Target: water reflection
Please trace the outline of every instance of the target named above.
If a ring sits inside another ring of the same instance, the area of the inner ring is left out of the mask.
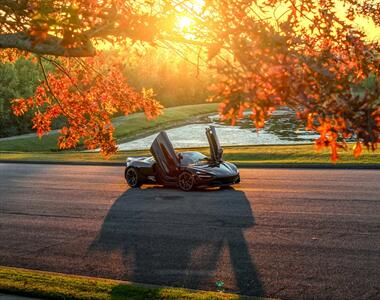
[[[266,122],[264,128],[260,130],[263,132],[272,134],[280,138],[281,140],[291,142],[311,142],[317,137],[315,132],[306,131],[305,128],[304,122],[300,120],[296,117],[296,113],[292,109],[285,107],[281,107],[275,111],[272,115]],[[237,120],[236,125],[237,126],[242,129],[250,129],[256,132],[256,130],[253,126],[252,121],[249,119],[250,113],[246,113],[243,119]],[[224,125],[229,125],[229,123],[220,121],[218,116],[216,115],[209,118],[214,123]]]
[[[211,125],[216,126],[221,143],[226,146],[253,145],[288,144],[295,144],[312,142],[319,136],[314,132],[306,131],[303,123],[296,118],[295,112],[288,108],[279,108],[265,124],[265,127],[257,131],[249,117],[249,113],[246,114],[244,119],[238,120],[236,126],[232,126],[228,123],[220,121],[218,115],[211,116],[207,117],[196,124],[190,124],[167,130],[168,135],[175,147],[180,148],[209,146],[205,134],[205,128]],[[119,145],[119,150],[127,150],[148,149],[158,133],[149,136]]]

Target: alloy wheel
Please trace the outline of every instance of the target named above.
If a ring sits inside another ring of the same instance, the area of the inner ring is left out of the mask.
[[[193,175],[189,172],[185,171],[180,174],[178,180],[178,184],[181,189],[185,191],[189,191],[193,188],[194,184],[194,179]]]
[[[138,185],[138,176],[137,171],[133,168],[129,168],[126,172],[126,180],[129,186],[133,187],[137,187]]]

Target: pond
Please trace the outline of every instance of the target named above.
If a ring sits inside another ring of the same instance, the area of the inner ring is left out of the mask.
[[[234,127],[228,124],[220,121],[218,115],[209,116],[199,123],[186,125],[166,130],[166,131],[175,148],[200,147],[209,145],[205,134],[205,128],[211,125],[215,125],[221,144],[225,146],[262,145],[293,144],[310,143],[319,136],[314,132],[306,131],[303,125],[296,117],[295,112],[288,108],[280,108],[274,112],[270,119],[265,123],[265,127],[257,131],[249,117],[248,112],[243,119],[238,121]],[[119,145],[119,150],[133,150],[148,149],[158,133],[156,133],[146,137],[123,143]]]

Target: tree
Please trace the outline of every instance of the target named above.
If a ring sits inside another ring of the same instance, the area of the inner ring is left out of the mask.
[[[17,98],[33,96],[36,88],[40,83],[42,78],[42,74],[39,69],[38,65],[26,59],[20,58],[14,63],[10,63],[0,64],[0,79],[1,77],[0,86],[0,137],[8,136],[31,132],[32,128],[32,124],[31,120],[33,116],[33,111],[28,112],[21,117],[16,117],[13,113],[11,107],[11,100]]]
[[[380,5],[370,1],[346,1],[346,3],[329,0],[313,1],[279,1],[275,0],[263,1],[223,1],[212,1],[205,16],[204,22],[211,25],[216,40],[209,48],[209,56],[213,57],[223,51],[225,62],[212,65],[223,78],[214,87],[215,94],[214,99],[222,101],[221,114],[233,123],[247,108],[252,110],[251,118],[258,128],[263,127],[265,120],[278,105],[286,105],[298,111],[298,116],[307,120],[307,128],[318,132],[321,136],[316,141],[317,148],[330,147],[332,161],[338,159],[338,148],[347,148],[346,140],[350,138],[358,141],[353,151],[356,158],[361,154],[361,143],[374,150],[379,142],[380,108],[380,47],[377,41],[371,41],[366,38],[365,34],[354,26],[353,21],[361,14],[372,18],[374,23],[379,25],[379,11]]]
[[[153,97],[153,93],[147,89],[139,93],[130,88],[122,74],[122,69],[118,62],[110,62],[96,52],[94,43],[103,42],[121,43],[127,38],[150,41],[153,33],[149,25],[153,17],[145,11],[145,6],[134,1],[25,1],[0,1],[0,48],[12,50],[1,53],[4,58],[18,56],[24,52],[36,54],[36,60],[39,64],[44,75],[44,81],[36,90],[36,94],[32,97],[14,100],[14,113],[19,116],[31,109],[35,109],[33,123],[39,137],[50,130],[53,119],[63,116],[67,125],[62,128],[58,146],[64,149],[76,146],[82,137],[87,148],[92,149],[99,147],[105,156],[116,151],[116,144],[112,134],[111,116],[118,111],[128,114],[142,109],[148,118],[157,117],[162,107]],[[53,65],[56,69],[55,73],[46,74],[46,64]]]
[[[90,148],[100,145],[105,155],[116,150],[110,120],[112,113],[120,108],[127,114],[141,108],[151,117],[160,113],[160,105],[153,99],[151,93],[137,94],[130,89],[121,76],[115,63],[100,73],[94,70],[104,63],[97,58],[76,59],[96,55],[95,43],[107,41],[118,46],[124,44],[126,39],[156,44],[162,41],[207,48],[208,53],[208,63],[219,75],[219,83],[213,86],[215,94],[212,99],[222,101],[220,113],[232,122],[247,109],[252,110],[252,118],[257,127],[262,127],[265,120],[277,105],[287,105],[297,110],[299,117],[307,120],[309,128],[321,133],[316,145],[331,147],[333,161],[338,157],[337,148],[346,147],[345,140],[350,136],[358,141],[354,154],[360,155],[362,142],[369,148],[375,149],[379,140],[380,111],[379,106],[380,51],[378,42],[368,40],[365,33],[356,28],[353,22],[361,17],[371,18],[374,25],[379,26],[379,4],[375,1],[347,0],[343,1],[323,0],[283,0],[131,1],[106,0],[102,1],[81,0],[73,1],[0,1],[0,48],[15,49],[36,53],[42,69],[45,61],[54,64],[59,72],[47,77],[34,98],[15,101],[15,110],[19,115],[34,106],[44,105],[50,108],[46,114],[37,113],[34,122],[39,134],[49,130],[51,119],[61,114],[67,118],[69,126],[63,129],[63,136],[60,140],[61,147],[73,147],[82,136]],[[176,28],[175,21],[177,15],[188,15],[193,21],[192,30],[185,35]],[[70,59],[56,59],[45,55],[70,57]],[[111,76],[117,80],[99,80]],[[126,105],[122,99],[131,99]],[[124,92],[115,93],[117,88]]]

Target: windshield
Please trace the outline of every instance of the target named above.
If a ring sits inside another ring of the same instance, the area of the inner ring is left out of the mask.
[[[181,166],[198,165],[202,165],[210,163],[208,157],[198,152],[181,152],[182,157],[181,162]]]

